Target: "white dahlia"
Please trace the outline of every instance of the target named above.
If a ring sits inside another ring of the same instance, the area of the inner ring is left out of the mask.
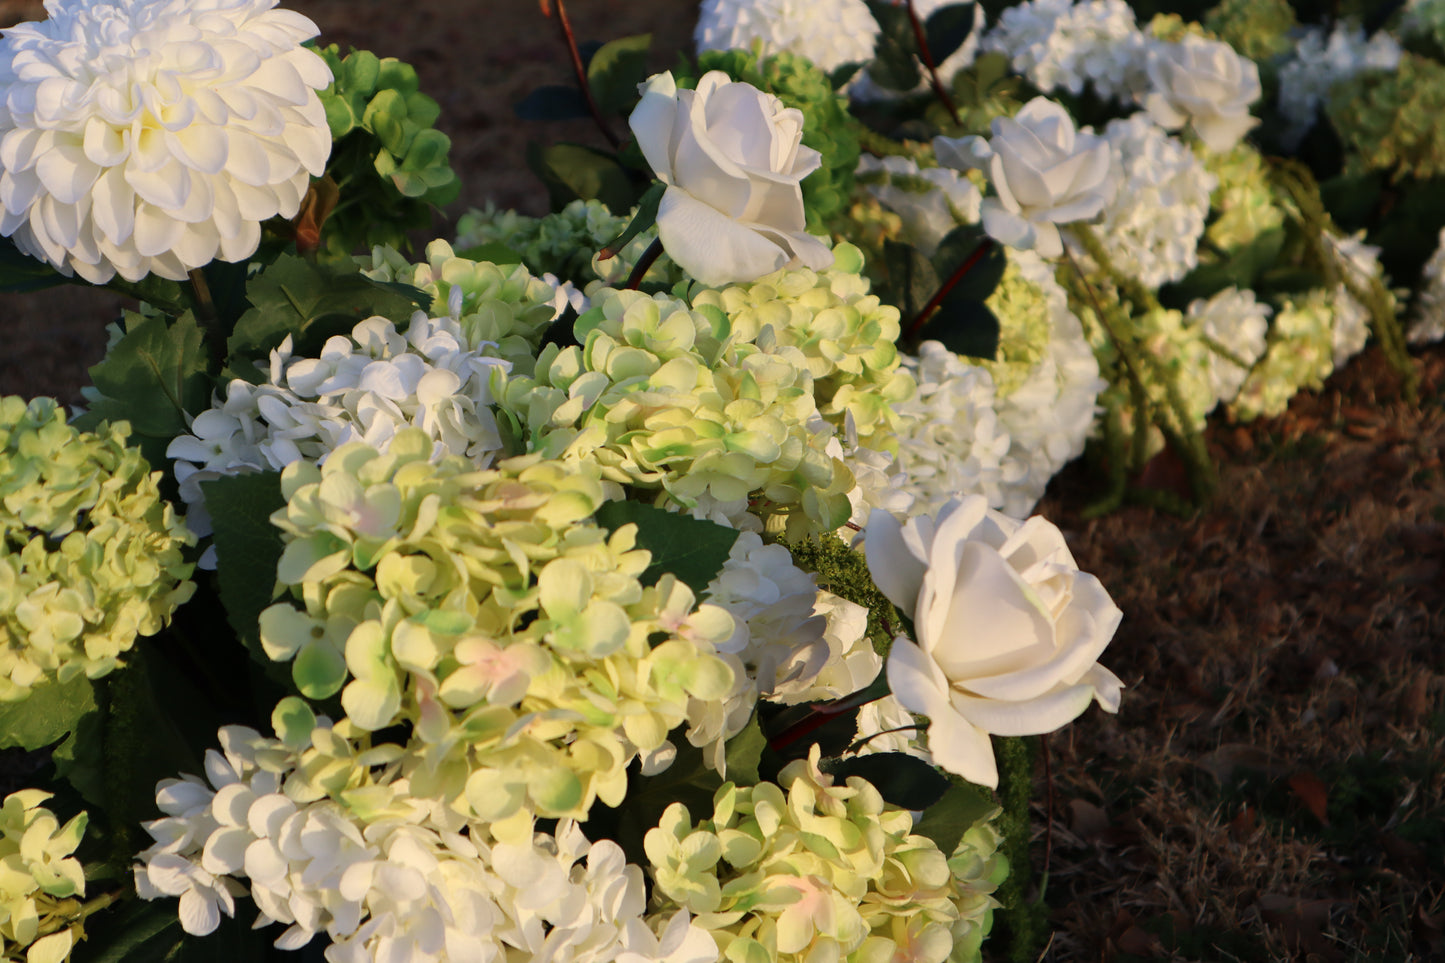
[[[0,43],[0,227],[24,252],[96,284],[117,274],[134,282],[151,273],[176,280],[214,259],[240,261],[257,250],[262,220],[295,215],[312,175],[322,174],[332,145],[325,113],[316,92],[331,83],[331,73],[318,54],[300,45],[319,32],[309,19],[291,11],[273,9],[276,0],[46,0],[50,19],[10,27]]]

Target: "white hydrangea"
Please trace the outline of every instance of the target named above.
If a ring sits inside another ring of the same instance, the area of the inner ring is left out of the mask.
[[[1332,332],[1332,358],[1334,367],[1338,368],[1363,349],[1368,339],[1371,317],[1369,308],[1350,294],[1345,283],[1340,283],[1334,290],[1335,317]],[[1359,288],[1367,287],[1382,273],[1379,261],[1380,248],[1363,242],[1365,232],[1361,230],[1350,236],[1326,234],[1325,240],[1335,254],[1340,271],[1349,273],[1352,283]]]
[[[1202,335],[1198,360],[1212,400],[1206,412],[1220,402],[1230,403],[1238,394],[1255,362],[1264,354],[1271,306],[1257,300],[1253,291],[1229,286],[1208,299],[1197,299],[1191,302],[1185,314],[1185,325]],[[1214,349],[1210,342],[1226,350],[1233,359]]]
[[[314,22],[290,10],[272,10],[277,0],[51,0],[45,4],[51,19],[7,28],[0,49],[0,232],[11,237],[22,251],[94,283],[108,282],[116,273],[134,282],[151,273],[177,280],[215,259],[242,261],[257,250],[263,220],[295,215],[312,176],[323,173],[332,145],[325,113],[316,91],[329,86],[332,74],[317,53],[300,45],[319,32]]]
[[[450,289],[450,315],[434,318],[417,311],[403,335],[386,317],[372,317],[357,324],[349,336],[332,336],[315,359],[293,356],[289,337],[271,355],[268,381],[256,386],[238,378],[228,383],[225,396],[193,419],[190,433],[178,436],[168,446],[182,497],[190,507],[188,521],[200,535],[210,531],[199,483],[226,475],[280,469],[301,458],[320,464],[334,448],[358,440],[383,449],[402,428],[419,427],[435,440],[436,454],[461,454],[484,468],[503,444],[491,407],[490,374],[510,366],[492,355],[492,342],[470,343],[459,322],[463,289]]]
[[[1109,143],[1120,184],[1095,231],[1117,267],[1150,288],[1181,279],[1198,264],[1197,245],[1210,209],[1210,196],[1219,181],[1208,172],[1192,150],[1159,127],[1143,112],[1108,122],[1104,136]]]
[[[959,494],[981,494],[993,505],[1003,504],[1003,461],[1010,449],[1010,437],[997,416],[993,378],[985,368],[955,354],[937,341],[923,341],[916,356],[903,355],[902,362],[919,384],[915,397],[894,406],[899,417],[897,469],[906,480],[904,486],[914,497],[913,512],[930,514]]]
[[[1130,102],[1148,85],[1145,70],[1148,44],[1126,0],[1028,0],[1003,11],[996,25],[982,38],[982,51],[1007,54],[1015,71],[1025,75],[1033,86],[1045,93],[1062,88],[1075,96],[1081,93],[1087,83],[1101,99]]]
[[[1019,519],[1028,516],[1051,480],[1063,466],[1081,454],[1100,410],[1098,397],[1108,384],[1100,375],[1099,363],[1085,336],[1081,320],[1069,308],[1067,293],[1056,281],[1050,264],[1030,252],[1010,251],[1010,258],[1025,279],[1042,290],[1048,309],[1047,339],[1039,359],[1022,377],[998,378],[1002,386],[994,403],[1000,423],[1011,439],[1011,446],[1003,464],[1002,503],[996,508]],[[994,365],[995,373],[1004,366]]]
[[[903,239],[931,257],[944,237],[960,224],[973,224],[979,222],[982,193],[974,183],[954,169],[942,167],[920,168],[915,160],[901,156],[875,157],[864,153],[856,172],[860,184],[885,207],[899,215],[902,222]]]
[[[1431,343],[1445,338],[1445,229],[1442,230],[1437,241],[1437,248],[1423,267],[1413,309],[1414,319],[1407,335],[1409,342],[1417,344]]]
[[[1403,52],[1398,42],[1382,29],[1369,38],[1360,26],[1338,21],[1326,37],[1325,27],[1305,26],[1290,57],[1278,70],[1279,93],[1277,105],[1289,124],[1280,136],[1286,149],[1294,150],[1314,123],[1333,86],[1366,71],[1391,71],[1397,68]]]
[[[1285,410],[1291,398],[1303,388],[1317,389],[1333,371],[1332,350],[1335,310],[1331,293],[1322,288],[1316,288],[1299,298],[1286,300],[1279,308],[1269,334],[1266,352],[1250,371],[1243,386],[1231,405],[1233,416],[1244,421],[1279,415]]]
[[[883,659],[877,652],[867,634],[868,609],[825,591],[819,591],[813,609],[815,615],[825,620],[824,639],[827,646],[827,657],[821,670],[810,679],[799,679],[777,686],[772,696],[774,700],[789,704],[837,699],[861,690],[871,683],[882,669]]]
[[[400,747],[383,746],[343,759],[333,752],[316,768],[317,752],[347,741],[322,720],[299,750],[240,726],[220,730],[221,751],[207,751],[206,782],[194,776],[164,780],[157,786],[157,802],[165,816],[144,825],[156,843],[136,856],[136,893],[147,900],[179,895],[182,927],[193,935],[208,935],[234,910],[235,897],[249,895],[260,909],[256,925],[287,924],[274,945],[295,951],[325,932],[327,963],[499,961],[506,959],[699,963],[717,958],[717,945],[685,914],[648,918],[643,872],[612,841],[590,843],[573,820],[563,820],[552,835],[533,832],[530,816],[492,824],[468,822],[439,802],[415,796],[406,778],[396,776]],[[337,791],[318,791],[312,771],[329,772]],[[388,765],[374,782],[367,774]]]

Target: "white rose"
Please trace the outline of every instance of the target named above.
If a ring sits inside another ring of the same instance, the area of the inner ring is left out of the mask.
[[[831,266],[833,255],[822,241],[806,232],[800,180],[821,165],[819,152],[801,145],[803,114],[749,84],[733,82],[722,71],[711,71],[699,79],[696,90],[678,90],[670,72],[653,76],[642,88],[642,96],[629,121],[641,150],[666,188],[658,212],[658,234],[669,257],[694,277],[708,285],[751,281],[797,262],[817,271]]]
[[[985,231],[996,240],[1018,249],[1035,249],[1043,257],[1058,257],[1063,250],[1057,224],[1089,219],[1099,214],[1113,195],[1115,185],[1110,173],[1110,146],[1100,137],[1076,130],[1072,119],[1062,106],[1043,97],[1035,97],[1014,118],[996,117],[990,126],[994,137],[936,138],[933,143],[939,164],[957,169],[984,168],[998,196],[983,199],[980,212]]]
[[[1143,102],[1151,118],[1167,129],[1177,129],[1189,122],[1210,151],[1221,152],[1233,148],[1259,120],[1249,114],[1249,106],[1262,95],[1257,66],[1250,60],[1237,54],[1227,43],[1207,40],[1191,35],[1178,43],[1159,43],[1149,53],[1147,69],[1152,89]]]
[[[887,674],[893,694],[905,708],[930,718],[929,747],[936,764],[977,784],[996,788],[997,776],[989,735],[1019,736],[1050,732],[1079,716],[1093,699],[1109,712],[1117,712],[1122,682],[1096,661],[1116,631],[1122,615],[1096,577],[1080,572],[1057,527],[1038,515],[1023,523],[988,509],[983,496],[970,496],[947,503],[935,518],[919,515],[902,524],[886,511],[874,510],[866,530],[866,560],[878,588],[913,621],[918,641],[897,637],[888,657]]]

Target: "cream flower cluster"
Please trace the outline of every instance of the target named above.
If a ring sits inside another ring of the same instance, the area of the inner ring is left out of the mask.
[[[281,473],[287,506],[272,517],[287,543],[276,572],[291,598],[262,611],[260,642],[271,659],[290,662],[298,690],[312,700],[338,695],[351,723],[367,732],[410,723],[424,767],[411,774],[414,788],[485,819],[503,819],[523,809],[541,816],[584,818],[596,798],[614,806],[623,801],[631,759],[659,750],[670,731],[690,720],[690,707],[721,699],[734,687],[733,671],[715,652],[733,634],[733,619],[716,605],[697,605],[691,591],[669,573],[647,588],[637,581],[652,557],[635,546],[635,526],[610,532],[589,520],[607,493],[595,462],[567,465],[534,455],[505,460],[485,472],[456,455],[431,463],[433,441],[418,429],[400,432],[385,453],[359,442],[338,448],[321,467],[298,460]]]
[[[11,237],[22,251],[94,283],[104,283],[117,273],[134,282],[151,273],[176,280],[217,258],[235,262],[250,256],[259,245],[261,221],[295,215],[312,176],[323,173],[331,148],[330,130],[317,91],[330,85],[331,73],[319,55],[301,44],[319,33],[312,21],[292,11],[274,10],[275,0],[81,0],[46,4],[51,19],[8,28],[0,52],[0,232]]]
[[[910,158],[893,155],[880,158],[864,153],[860,160],[856,175],[858,183],[882,204],[901,218],[904,237],[924,255],[931,257],[944,237],[958,225],[978,223],[982,194],[972,182],[955,170],[943,167],[921,168]]]
[[[152,472],[137,447],[127,447],[128,424],[102,425],[94,432],[82,432],[66,423],[65,411],[51,398],[25,399],[0,397],[0,702],[24,700],[35,687],[82,677],[99,678],[115,669],[138,635],[155,635],[195,590],[183,552],[196,538],[159,492],[160,472]]]
[[[1255,362],[1264,354],[1272,306],[1257,300],[1253,290],[1227,287],[1206,300],[1200,299],[1190,302],[1183,322],[1197,337],[1190,339],[1188,350],[1192,359],[1186,364],[1199,373],[1205,383],[1204,394],[1209,399],[1203,413],[1211,412],[1217,403],[1231,403],[1238,394]]]
[[[1078,96],[1087,84],[1103,99],[1129,102],[1147,84],[1144,80],[1147,40],[1138,26],[1132,8],[1123,0],[1029,0],[1005,9],[982,41],[981,50],[1008,55],[1014,70],[1026,76],[1033,86],[1046,93],[1060,88]]]
[[[964,839],[951,859],[928,838],[912,834],[912,815],[886,807],[874,786],[854,776],[841,786],[817,770],[817,749],[811,759],[792,762],[777,781],[744,788],[726,783],[715,795],[711,817],[694,818],[682,804],[673,804],[644,839],[659,907],[687,909],[712,933],[726,959],[795,962],[823,959],[861,963],[873,960],[905,959],[941,963],[957,951],[962,959],[988,929],[1000,867],[997,847],[1001,839],[985,819]]]
[[[395,755],[393,745],[351,753],[346,731],[323,724],[288,741],[267,739],[241,726],[219,731],[221,749],[206,753],[206,782],[194,776],[165,780],[157,786],[157,805],[166,815],[145,825],[155,844],[139,854],[135,872],[138,895],[147,899],[179,896],[181,925],[191,935],[214,931],[222,914],[233,915],[236,896],[250,895],[260,912],[256,925],[287,924],[275,946],[295,951],[325,933],[327,963],[365,963],[385,959],[438,963],[517,955],[523,959],[583,958],[598,963],[627,960],[703,963],[717,958],[715,942],[684,913],[648,917],[641,867],[627,864],[621,849],[609,840],[591,844],[572,820],[559,823],[554,834],[535,833],[529,815],[499,825],[468,820],[423,796],[392,766],[371,775]],[[318,786],[313,774],[319,762],[331,768],[330,787]]]
[[[1280,136],[1287,149],[1295,149],[1315,122],[1333,86],[1368,71],[1391,71],[1397,68],[1403,53],[1401,46],[1388,32],[1381,29],[1368,38],[1361,27],[1344,21],[1336,23],[1328,35],[1323,27],[1307,26],[1295,43],[1289,58],[1278,70],[1278,107],[1289,124]]]
[[[1318,389],[1333,370],[1335,307],[1331,293],[1319,287],[1298,298],[1287,300],[1280,305],[1269,333],[1267,348],[1263,356],[1254,366],[1231,407],[1232,413],[1242,420],[1276,416],[1283,412],[1294,395],[1304,389]]]
[[[695,310],[676,298],[603,288],[592,291],[593,306],[574,326],[581,346],[546,345],[539,357],[534,377],[509,376],[497,382],[498,403],[527,433],[529,449],[551,457],[595,463],[610,481],[666,492],[670,500],[706,518],[720,513],[731,519],[749,507],[749,496],[759,495],[758,513],[788,512],[788,523],[812,531],[834,529],[848,519],[851,475],[828,448],[835,432],[819,411],[810,356],[768,325],[752,340],[730,328],[722,310],[705,305]],[[836,326],[819,326],[820,337],[846,333],[846,313],[831,312]],[[851,363],[861,371],[862,359],[875,351],[895,352],[892,344],[868,345]]]
[[[1197,245],[1210,210],[1210,197],[1218,183],[1189,148],[1157,126],[1142,112],[1128,118],[1109,121],[1104,134],[1113,155],[1112,169],[1120,181],[1115,195],[1105,207],[1101,223],[1095,229],[1115,266],[1150,289],[1182,278],[1198,264]]]
[[[63,963],[78,938],[83,937],[78,897],[85,896],[84,866],[72,855],[79,845],[88,821],[87,813],[78,814],[62,827],[55,815],[41,805],[52,795],[37,789],[26,789],[9,794],[0,808],[0,954],[6,959],[18,959],[17,953],[24,949],[26,963]]]
[[[1441,229],[1436,248],[1423,268],[1413,307],[1414,320],[1407,333],[1408,340],[1415,344],[1431,343],[1445,338],[1445,229]]]
[[[1364,348],[1369,336],[1370,313],[1368,308],[1350,293],[1344,281],[1334,287],[1334,303],[1336,311],[1332,332],[1332,360],[1334,368],[1338,368]],[[1379,260],[1381,248],[1363,243],[1365,232],[1361,230],[1352,235],[1326,234],[1324,239],[1336,260],[1337,268],[1358,288],[1367,288],[1380,278],[1382,270]],[[1392,292],[1388,297],[1393,310],[1394,297]]]
[[[434,318],[417,311],[403,335],[390,320],[377,316],[358,323],[349,335],[330,337],[317,358],[293,356],[290,336],[271,355],[268,381],[255,385],[238,378],[228,384],[225,397],[193,419],[190,433],[177,436],[168,446],[182,496],[190,507],[194,525],[203,535],[210,531],[200,483],[228,475],[279,469],[299,460],[321,463],[339,446],[358,440],[383,449],[405,428],[421,429],[432,442],[434,455],[457,454],[484,468],[503,447],[491,406],[490,377],[493,370],[507,370],[508,363],[494,356],[495,343],[470,341],[460,321],[462,290],[453,287],[449,316]]]

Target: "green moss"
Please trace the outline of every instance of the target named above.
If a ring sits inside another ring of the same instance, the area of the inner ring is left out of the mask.
[[[788,545],[797,566],[805,571],[814,573],[821,588],[868,609],[868,633],[876,651],[886,657],[894,637],[903,626],[902,617],[874,583],[863,554],[854,550],[836,535],[830,533]]]
[[[1327,105],[1328,116],[1348,149],[1346,174],[1383,170],[1396,180],[1406,177],[1425,179],[1445,175],[1445,127],[1438,122],[1445,109],[1445,64],[1407,52],[1395,71],[1367,71],[1335,87]]]
[[[1204,26],[1234,47],[1238,52],[1255,61],[1266,60],[1294,48],[1288,33],[1297,23],[1294,10],[1286,0],[1224,0],[1205,15]]]

